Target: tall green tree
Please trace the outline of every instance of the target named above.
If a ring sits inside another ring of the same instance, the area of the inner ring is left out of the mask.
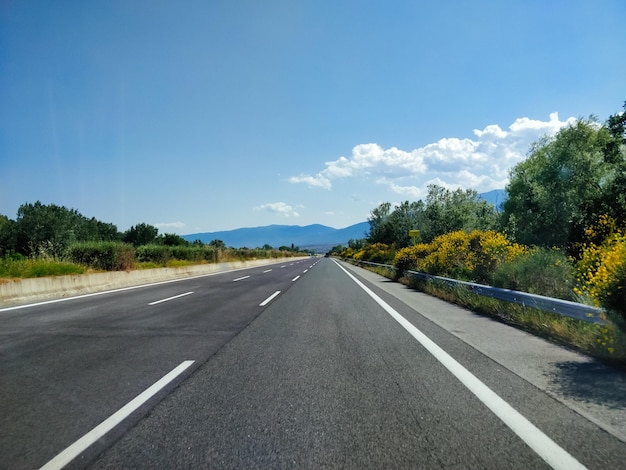
[[[159,237],[159,238],[165,246],[190,246],[189,242],[180,236],[176,234],[170,233],[166,233]]]
[[[469,232],[473,230],[490,230],[496,228],[498,221],[497,212],[495,206],[479,198],[478,192],[470,189],[466,190],[459,189],[452,191],[436,185],[429,185],[426,201],[424,226],[421,230],[422,240],[427,243],[440,235],[455,231],[462,230]]]
[[[134,245],[135,247],[150,244],[155,242],[158,235],[158,228],[146,223],[139,223],[126,231],[123,235],[123,241]]]
[[[386,202],[381,204],[370,212],[370,216],[368,220],[370,227],[369,233],[367,239],[368,243],[381,243],[390,244],[395,242],[392,224],[390,218],[392,211],[392,206],[390,202]]]
[[[11,220],[7,216],[0,214],[0,256],[3,256],[9,253],[16,251],[15,228],[15,221]]]
[[[585,230],[595,223],[603,212],[621,219],[626,212],[624,148],[623,142],[618,144],[618,137],[592,117],[584,119],[562,129],[552,138],[545,137],[532,145],[528,158],[512,169],[507,187],[508,198],[504,204],[503,221],[505,229],[517,242],[529,245],[567,248],[572,254],[585,238]]]
[[[27,203],[19,207],[15,223],[15,237],[16,251],[27,256],[61,256],[67,247],[81,239],[81,232],[86,220],[78,211],[53,204],[45,205],[38,201],[33,204]]]
[[[459,189],[452,191],[437,185],[429,185],[426,201],[404,202],[394,207],[389,203],[384,203],[375,208],[368,219],[370,231],[366,240],[370,243],[377,243],[394,244],[399,248],[408,246],[412,243],[409,230],[419,230],[421,241],[429,242],[438,236],[454,231],[463,230],[469,232],[473,230],[485,230],[496,229],[498,222],[498,218],[495,206],[479,198],[478,193],[474,190],[463,190]]]

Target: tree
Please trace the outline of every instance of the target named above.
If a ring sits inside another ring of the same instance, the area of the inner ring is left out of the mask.
[[[15,224],[15,247],[17,252],[29,256],[61,256],[67,247],[77,241],[81,240],[81,235],[87,219],[77,211],[53,204],[45,205],[38,201],[33,204],[24,204],[18,208]]]
[[[189,242],[180,236],[176,234],[170,233],[166,233],[159,237],[161,242],[162,240],[163,245],[168,246],[188,246]]]
[[[626,212],[626,202],[624,194],[625,170],[624,147],[621,143],[617,152],[614,144],[619,137],[612,134],[606,126],[600,126],[593,117],[561,129],[553,138],[545,137],[532,145],[528,158],[512,169],[509,182],[507,186],[508,198],[504,205],[503,220],[505,230],[520,244],[565,248],[572,254],[585,238],[585,230],[593,225],[603,213],[624,221],[623,216]]]
[[[158,234],[158,228],[145,223],[141,223],[134,226],[130,226],[132,227],[123,234],[123,241],[131,244],[135,247],[150,244],[155,242]]]
[[[388,245],[395,244],[398,249],[411,245],[412,241],[409,235],[409,230],[419,230],[421,240],[428,243],[438,236],[451,232],[461,230],[468,232],[475,230],[491,230],[496,228],[498,219],[495,207],[487,202],[479,199],[478,194],[475,190],[464,190],[458,189],[454,191],[435,185],[429,185],[426,201],[404,202],[392,209],[392,205],[385,202],[372,211],[369,219],[370,229],[367,239],[369,243],[383,243]]]
[[[209,246],[211,246],[215,248],[215,249],[219,249],[221,250],[226,249],[226,245],[225,244],[222,240],[216,239],[215,239],[210,242],[209,241]]]
[[[605,148],[605,159],[607,163],[614,166],[615,171],[614,178],[610,181],[608,181],[605,189],[605,212],[615,219],[621,226],[626,225],[626,102],[624,102],[624,112],[610,116],[605,125],[611,136]]]
[[[3,256],[12,252],[16,251],[15,230],[15,221],[11,220],[6,216],[0,214],[0,256]]]
[[[475,230],[491,230],[496,228],[498,218],[495,206],[479,198],[477,191],[469,189],[465,190],[459,189],[452,191],[436,185],[429,185],[425,209],[425,214],[421,236],[424,242],[430,242],[438,236],[461,230],[468,232]]]
[[[370,243],[381,243],[390,244],[394,242],[393,228],[390,219],[392,204],[387,202],[381,204],[376,208],[372,210],[368,219],[370,230],[366,240]]]
[[[365,247],[366,241],[365,239],[350,239],[348,242],[348,247],[356,251],[360,250],[361,249]],[[341,251],[343,251],[343,246],[339,245],[341,247]]]

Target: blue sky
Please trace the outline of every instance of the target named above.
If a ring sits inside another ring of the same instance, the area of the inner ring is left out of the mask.
[[[140,222],[157,225],[162,232],[184,234],[272,224],[306,225],[317,222],[339,228],[366,220],[371,210],[381,203],[423,198],[428,183],[487,191],[505,186],[509,169],[524,158],[531,142],[577,118],[595,114],[602,120],[621,110],[626,97],[626,4],[623,0],[423,1],[262,0],[150,1],[16,1],[0,1],[0,213],[14,218],[21,203],[40,201],[70,207],[124,230]]]

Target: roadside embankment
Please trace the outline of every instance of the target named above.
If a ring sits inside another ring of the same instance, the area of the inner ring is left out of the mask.
[[[33,302],[61,298],[134,286],[209,274],[297,260],[302,258],[275,258],[267,259],[198,265],[174,268],[164,268],[128,271],[122,271],[23,279],[10,280],[0,283],[0,307],[8,307]]]

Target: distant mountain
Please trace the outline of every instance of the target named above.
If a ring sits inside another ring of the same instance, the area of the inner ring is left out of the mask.
[[[496,206],[497,211],[502,211],[502,206],[507,197],[506,191],[501,189],[497,189],[488,192],[479,194],[480,198]]]
[[[350,239],[363,239],[369,231],[369,222],[363,222],[342,229],[338,229],[318,224],[305,226],[273,225],[250,228],[243,228],[226,231],[198,233],[181,236],[186,240],[191,241],[199,240],[205,243],[218,239],[223,241],[226,245],[237,248],[244,247],[252,248],[261,247],[267,244],[275,248],[294,245],[303,248],[310,248],[317,247],[321,251],[327,247],[342,244],[346,245]]]
[[[273,225],[214,232],[196,233],[181,236],[186,240],[191,241],[199,240],[205,243],[215,240],[222,240],[227,246],[238,248],[245,247],[252,248],[261,247],[267,244],[275,248],[294,245],[301,248],[312,249],[323,253],[332,247],[340,244],[347,245],[348,241],[365,238],[370,229],[369,222],[362,222],[342,229],[338,229],[323,225],[315,224],[306,226],[284,225]],[[480,198],[496,206],[500,211],[507,194],[504,190],[494,190],[489,192],[479,194]]]

